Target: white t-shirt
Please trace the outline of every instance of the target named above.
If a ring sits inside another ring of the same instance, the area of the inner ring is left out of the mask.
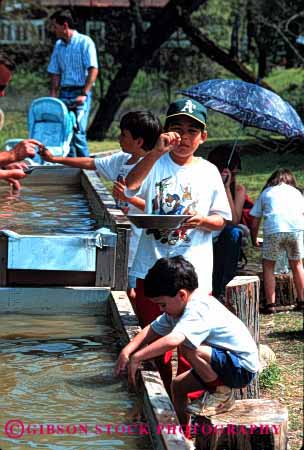
[[[188,214],[194,211],[203,216],[208,216],[212,214],[218,214],[227,220],[231,220],[231,212],[221,177],[217,168],[209,162],[201,158],[194,158],[191,164],[182,166],[175,163],[167,152],[154,165],[140,188],[141,197],[146,200],[146,214]],[[159,258],[182,255],[194,265],[199,281],[199,287],[207,293],[212,292],[212,272],[213,266],[212,233],[198,228],[185,231],[177,230],[162,230],[152,234],[150,230],[143,230],[131,272],[136,278],[144,279],[148,271]],[[134,195],[134,191],[129,190],[127,195]]]
[[[114,181],[119,180],[121,176],[124,179],[130,171],[136,164],[127,164],[128,160],[133,156],[131,155],[120,151],[111,155],[103,157],[95,158],[95,165],[97,174],[109,180]],[[142,230],[131,224],[130,243],[129,248],[128,265],[129,269],[132,266],[137,249],[141,233]],[[127,214],[139,214],[143,212],[130,203],[118,201],[117,206],[123,210]]]
[[[241,366],[251,372],[257,372],[259,369],[259,359],[257,347],[249,331],[242,321],[233,314],[214,297],[204,295],[199,290],[195,290],[182,315],[180,318],[174,318],[166,313],[164,313],[151,323],[152,330],[161,336],[169,334],[173,330],[183,334],[185,337],[184,345],[193,349],[198,348],[203,342],[207,345],[226,349],[236,354],[239,358]]]
[[[298,189],[284,183],[279,184],[281,185],[272,186],[267,188],[261,193],[250,212],[250,215],[264,218],[263,231],[264,235],[274,234],[280,232],[287,232],[300,231],[304,229],[304,197]]]

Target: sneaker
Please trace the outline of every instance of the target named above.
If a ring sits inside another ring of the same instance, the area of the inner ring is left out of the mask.
[[[187,408],[187,412],[191,414],[208,417],[228,411],[232,409],[235,402],[233,389],[229,387],[225,386],[218,386],[214,393],[205,392],[202,397],[192,402]]]

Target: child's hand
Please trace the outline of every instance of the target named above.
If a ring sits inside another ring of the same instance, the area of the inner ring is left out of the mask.
[[[137,371],[141,364],[141,362],[135,358],[137,357],[135,356],[131,356],[129,360],[128,371],[128,379],[129,383],[135,387],[136,387],[136,375]]]
[[[259,248],[263,245],[261,243],[257,238],[256,240],[252,242],[253,246]]]
[[[128,200],[124,193],[125,187],[126,187],[125,182],[121,181],[114,181],[113,190],[112,189],[113,196],[115,199],[127,202]]]
[[[36,152],[35,151],[36,146],[41,146],[40,142],[33,139],[27,139],[18,143],[11,151],[12,152],[14,161],[20,161],[26,158],[27,157],[34,157]]]
[[[169,152],[175,147],[179,145],[181,141],[181,138],[179,134],[175,132],[168,132],[166,133],[162,133],[159,137],[154,149],[158,152],[162,154]]]
[[[221,175],[225,188],[229,188],[231,183],[231,172],[228,168],[224,168],[222,172],[221,171]]]
[[[51,162],[53,161],[53,156],[51,152],[46,147],[42,146],[40,146],[38,152],[41,157],[46,161]]]
[[[116,363],[115,371],[115,375],[117,376],[122,374],[126,369],[129,363],[129,354],[123,349],[120,353]]]
[[[194,228],[196,228],[201,225],[202,218],[203,217],[195,212],[193,212],[191,216],[187,220],[182,223],[181,227],[185,229]]]

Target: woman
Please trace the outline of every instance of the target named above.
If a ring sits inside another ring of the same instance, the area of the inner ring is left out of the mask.
[[[243,233],[242,229],[238,226],[241,222],[243,209],[246,199],[246,188],[242,185],[236,182],[237,173],[241,170],[241,161],[238,153],[235,151],[228,165],[228,163],[232,149],[224,145],[220,145],[210,152],[208,156],[208,160],[215,165],[221,173],[232,214],[232,219],[219,234],[215,236],[213,244],[214,253],[213,272],[213,295],[218,298],[224,297],[225,291],[225,287],[235,275],[240,256]]]

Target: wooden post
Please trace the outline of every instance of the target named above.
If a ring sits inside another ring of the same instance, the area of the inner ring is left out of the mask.
[[[225,306],[232,312],[246,325],[257,345],[259,344],[259,300],[260,282],[258,276],[236,276],[227,285],[225,295]],[[258,378],[256,377],[250,385],[245,388],[236,391],[236,398],[259,398],[259,391]]]
[[[275,305],[278,311],[281,311],[293,309],[296,304],[296,298],[297,296],[292,273],[291,271],[287,273],[279,273],[275,274],[276,290],[275,288],[276,301]],[[262,268],[260,264],[248,264],[246,267],[238,271],[239,275],[246,275],[244,276],[255,275],[260,278],[260,307],[261,309],[265,306],[266,302],[264,290],[263,275]]]
[[[228,412],[214,416],[209,419],[202,417],[197,419],[196,428],[196,449],[199,450],[261,450],[287,450],[287,437],[288,415],[287,408],[280,405],[279,401],[275,400],[237,400],[234,408]]]

